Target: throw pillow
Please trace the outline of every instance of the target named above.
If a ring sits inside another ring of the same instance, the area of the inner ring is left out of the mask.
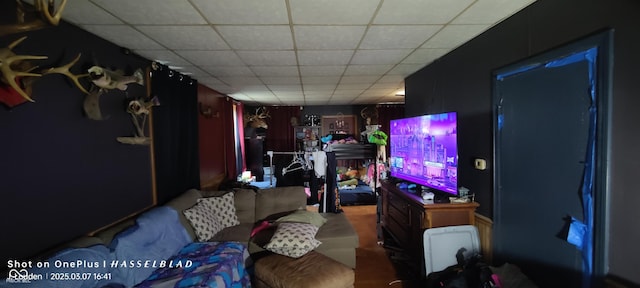
[[[183,211],[183,213],[194,229],[198,241],[202,242],[210,239],[221,230],[224,229],[216,218],[215,214],[207,204],[203,202],[198,201],[194,206],[190,208]]]
[[[240,223],[236,214],[236,211],[234,198],[234,194],[232,191],[221,196],[213,197],[202,198],[198,199],[198,203],[202,202],[206,204],[211,210],[214,214],[216,218],[223,228],[239,225]]]
[[[296,210],[296,211],[288,215],[279,218],[275,222],[296,222],[312,224],[317,227],[320,227],[328,221],[325,218],[317,212],[305,210]]]
[[[279,224],[273,236],[268,244],[264,248],[272,252],[294,258],[298,258],[313,250],[319,246],[321,242],[314,238],[319,228],[311,224],[306,223],[284,222]]]

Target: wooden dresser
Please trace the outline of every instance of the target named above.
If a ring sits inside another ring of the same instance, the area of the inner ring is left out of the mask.
[[[446,226],[475,224],[475,209],[480,205],[476,203],[435,203],[431,200],[423,200],[419,194],[399,189],[392,182],[384,181],[381,188],[382,194],[382,215],[380,223],[385,232],[385,236],[393,239],[385,239],[385,246],[389,242],[394,242],[404,255],[409,258],[411,266],[421,269],[420,274],[424,274],[423,234],[425,229]]]

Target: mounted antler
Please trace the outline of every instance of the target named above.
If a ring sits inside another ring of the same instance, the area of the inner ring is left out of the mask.
[[[29,101],[34,102],[28,94],[23,89],[19,83],[18,77],[38,77],[42,75],[29,72],[36,68],[23,60],[36,60],[47,59],[47,56],[17,55],[11,50],[16,46],[20,44],[27,37],[25,36],[13,42],[6,47],[0,49],[0,71],[2,75],[2,82],[8,85],[12,88],[25,99]],[[13,70],[14,68],[19,70],[17,71]]]
[[[10,101],[2,101],[9,106],[12,106],[23,103],[25,99],[26,101],[35,102],[31,97],[31,85],[34,81],[27,81],[31,77],[41,77],[43,74],[31,72],[38,67],[25,60],[38,60],[47,59],[47,56],[21,55],[17,55],[11,50],[27,38],[25,36],[11,43],[5,48],[0,48],[0,73],[2,77],[2,82],[9,86],[24,99],[23,100],[13,99]],[[76,58],[69,63],[60,67],[52,68],[45,71],[44,74],[61,74],[70,78],[80,90],[87,94],[89,94],[85,88],[79,83],[79,78],[88,76],[87,74],[77,75],[72,74],[69,70],[80,58],[80,53]]]
[[[378,116],[378,112],[375,106],[371,107],[372,106],[366,106],[368,107],[363,108],[360,113],[362,118],[365,120],[367,125],[376,124],[377,122]]]
[[[81,58],[81,52],[72,61],[65,65],[58,67],[48,69],[44,74],[61,74],[67,76],[76,86],[79,89],[86,94],[90,94],[79,81],[79,79],[85,77],[89,76],[89,74],[84,74],[76,75],[70,72],[70,68]]]
[[[34,0],[34,9],[28,9],[22,0],[16,0],[16,10],[17,24],[0,25],[0,36],[8,35],[18,33],[40,29],[49,25],[57,26],[60,22],[62,13],[68,0],[62,0],[58,7],[56,9],[55,0]]]
[[[256,109],[255,114],[251,115],[246,115],[245,120],[247,125],[253,128],[261,128],[268,129],[268,125],[266,123],[264,119],[268,118],[270,117],[269,112],[264,106]]]

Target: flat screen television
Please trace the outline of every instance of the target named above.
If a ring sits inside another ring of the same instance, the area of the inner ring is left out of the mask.
[[[457,174],[458,159],[457,144],[457,116],[455,111],[446,113],[434,114],[391,120],[390,125],[390,164],[390,176],[432,189],[454,195],[458,195]]]

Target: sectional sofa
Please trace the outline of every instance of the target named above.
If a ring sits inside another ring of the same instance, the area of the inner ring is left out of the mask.
[[[314,237],[321,243],[314,251],[354,269],[356,264],[355,250],[358,245],[358,236],[344,214],[308,212],[304,187],[280,187],[258,190],[235,188],[230,191],[203,191],[191,189],[166,203],[97,233],[71,241],[65,248],[37,261],[51,263],[50,267],[36,268],[25,271],[11,271],[8,281],[0,281],[0,287],[174,287],[188,283],[210,284],[209,287],[250,286],[252,263],[259,258],[274,253],[265,249],[277,229],[279,221],[292,215],[311,215],[323,220]],[[221,220],[215,229],[209,229],[199,222],[204,215],[212,213]],[[29,281],[19,281],[23,273],[45,277]],[[210,200],[216,201],[214,206],[194,212],[199,205]],[[64,264],[68,267],[59,267],[53,264]]]

